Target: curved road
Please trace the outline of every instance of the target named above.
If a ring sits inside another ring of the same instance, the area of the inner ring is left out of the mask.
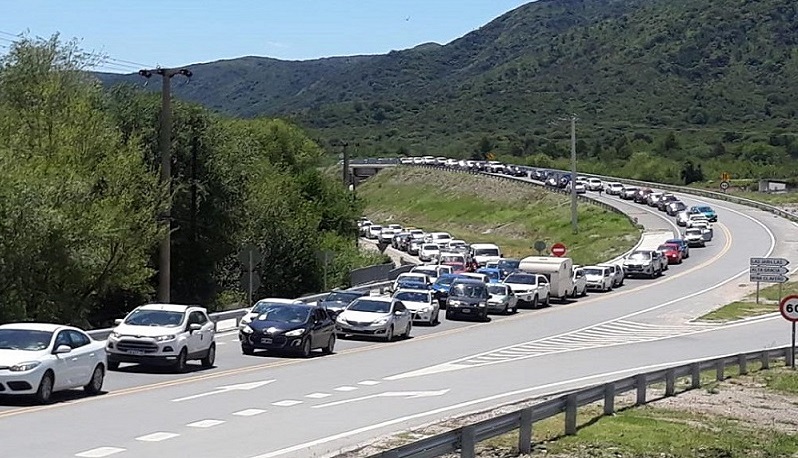
[[[776,317],[723,326],[692,323],[686,321],[740,294],[750,256],[782,255],[795,249],[794,224],[763,212],[727,203],[709,201],[719,215],[714,241],[707,248],[691,250],[691,258],[656,280],[627,280],[625,286],[609,294],[595,293],[579,301],[506,317],[495,317],[491,323],[444,322],[435,328],[414,327],[414,338],[389,344],[354,340],[339,342],[337,354],[305,360],[241,355],[233,334],[219,336],[218,368],[181,375],[141,371],[133,366],[108,375],[106,395],[90,398],[72,392],[53,406],[29,407],[14,399],[0,399],[0,429],[5,450],[20,451],[17,456],[147,457],[186,454],[196,457],[231,457],[322,456],[382,435],[449,416],[638,372],[641,368],[788,343],[788,326]],[[674,230],[669,218],[653,209],[603,196],[634,213],[648,229]],[[684,195],[688,205],[699,201]]]

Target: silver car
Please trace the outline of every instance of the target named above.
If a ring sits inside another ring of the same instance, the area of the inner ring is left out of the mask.
[[[380,337],[387,341],[391,341],[397,336],[409,338],[412,328],[412,314],[402,302],[394,300],[389,297],[370,297],[357,298],[342,312],[336,317],[336,333],[342,338],[348,335]]]

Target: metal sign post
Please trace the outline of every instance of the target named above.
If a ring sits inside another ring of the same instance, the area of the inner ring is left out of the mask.
[[[760,282],[771,283],[775,283],[782,284],[790,279],[785,275],[789,272],[786,266],[790,264],[789,260],[782,258],[750,258],[749,277],[749,281],[756,282],[756,305],[760,303]],[[781,295],[781,288],[779,292],[779,298]]]

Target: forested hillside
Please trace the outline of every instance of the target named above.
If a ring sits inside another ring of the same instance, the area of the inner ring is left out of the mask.
[[[790,157],[798,156],[798,141],[793,134],[798,103],[792,85],[798,78],[798,4],[790,0],[541,0],[521,7],[444,46],[428,45],[378,56],[288,62],[254,57],[194,66],[195,80],[177,89],[179,95],[226,113],[247,116],[263,114],[286,116],[311,129],[316,136],[327,141],[345,139],[362,154],[442,154],[458,156],[479,155],[487,151],[528,157],[527,162],[541,162],[567,154],[568,123],[557,122],[564,116],[579,116],[579,154],[594,166],[620,166],[638,152],[657,158],[667,180],[678,180],[684,159],[703,161],[711,173],[733,166],[738,175],[776,174]]]
[[[319,172],[320,147],[295,126],[284,121],[268,119],[242,120],[223,118],[191,103],[174,104],[172,191],[159,183],[159,159],[157,151],[159,96],[119,86],[108,94],[83,71],[90,58],[73,44],[50,40],[21,39],[13,44],[0,62],[0,193],[0,322],[27,320],[69,323],[82,326],[103,325],[143,302],[154,300],[159,241],[166,236],[167,197],[171,191],[172,282],[171,301],[178,303],[196,303],[213,308],[239,303],[243,296],[239,280],[243,270],[236,256],[244,244],[255,244],[264,255],[256,297],[275,296],[292,297],[321,290],[324,275],[318,252],[333,249],[337,254],[327,273],[331,285],[346,284],[350,268],[379,261],[360,254],[355,247],[355,217],[361,213],[361,206],[340,182]]]

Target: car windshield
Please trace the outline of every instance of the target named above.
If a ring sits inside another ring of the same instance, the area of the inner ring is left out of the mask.
[[[535,275],[528,274],[514,273],[505,278],[504,283],[526,284],[533,285],[537,283]]]
[[[494,284],[488,286],[488,291],[490,294],[499,295],[506,295],[508,294],[507,289],[509,288],[505,285],[498,285]]]
[[[289,304],[276,303],[267,301],[261,301],[257,303],[254,306],[251,311],[253,313],[262,313],[269,308],[275,306],[284,306]]]
[[[456,277],[454,276],[442,276],[437,279],[435,283],[438,285],[442,285],[446,286],[451,285],[454,281]]]
[[[677,246],[668,244],[663,244],[658,247],[658,250],[663,251],[675,251],[679,248]]]
[[[439,251],[439,246],[435,244],[426,244],[424,245],[423,245],[422,249],[428,251]]]
[[[356,311],[379,313],[390,313],[391,302],[370,300],[366,299],[361,299],[357,300],[350,305],[347,310]]]
[[[437,234],[433,237],[437,240],[447,240],[451,239],[451,236],[448,234]]]
[[[440,259],[441,264],[442,263],[465,263],[464,258],[463,256],[453,255],[443,255]]]
[[[382,230],[382,226],[376,225],[373,225],[369,226],[369,229],[373,231],[380,231]]]
[[[44,331],[20,329],[0,329],[0,349],[13,350],[40,351],[48,348],[52,337],[53,333],[48,331]]]
[[[401,301],[416,302],[430,302],[430,297],[429,293],[421,292],[403,291],[405,292],[398,292],[394,298]]]
[[[360,294],[352,293],[336,292],[332,292],[323,300],[326,302],[350,302],[356,298],[361,296]]]
[[[261,321],[265,321],[289,323],[305,323],[308,319],[310,310],[306,307],[287,305],[271,305],[261,311],[257,319]]]
[[[516,269],[520,266],[520,261],[516,260],[499,260],[498,263],[497,267],[501,269]]]
[[[709,207],[704,206],[702,207],[698,207],[697,210],[701,212],[712,212],[712,209]]]
[[[482,273],[486,275],[491,279],[498,280],[500,276],[498,271],[490,270],[486,271],[481,271],[478,273]]]
[[[634,252],[636,253],[632,253],[629,257],[629,259],[634,260],[647,260],[651,258],[651,254],[646,252]]]
[[[474,250],[474,255],[477,256],[499,256],[499,250],[496,248],[480,248]]]
[[[160,310],[155,310],[139,309],[130,313],[123,322],[128,325],[141,326],[159,326],[176,327],[181,325],[184,317],[184,313],[180,312]]]
[[[484,287],[478,285],[461,283],[453,285],[452,290],[450,292],[450,296],[463,297],[469,297],[474,298],[481,297],[485,291]]]
[[[690,229],[685,232],[687,236],[694,235],[702,235],[702,231],[699,229]]]
[[[585,267],[584,272],[586,276],[601,276],[604,274],[603,273],[602,269],[596,268],[586,268]]]

